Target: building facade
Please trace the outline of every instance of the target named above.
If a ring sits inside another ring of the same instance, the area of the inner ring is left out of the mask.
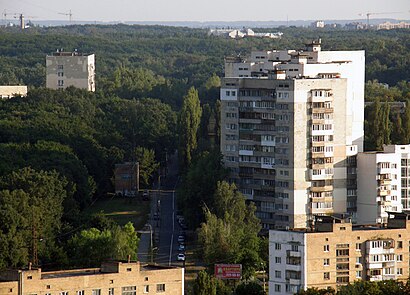
[[[329,216],[317,217],[314,225],[309,229],[283,231],[279,230],[269,230],[269,295],[284,294],[295,294],[298,290],[313,287],[321,289],[331,287],[336,289],[340,286],[359,280],[377,281],[392,279],[407,280],[409,273],[409,267],[410,221],[408,215],[401,213],[389,215],[388,223],[384,226],[353,226],[349,220],[334,218]]]
[[[356,203],[356,180],[355,169],[357,152],[363,151],[364,92],[364,51],[322,51],[320,39],[307,45],[306,51],[254,51],[248,59],[238,57],[225,59],[225,77],[222,81],[221,92],[221,151],[224,157],[225,166],[230,169],[230,181],[235,182],[242,193],[257,206],[257,216],[261,219],[264,228],[307,227],[315,214],[325,214],[353,212],[357,209],[347,205]]]
[[[357,184],[358,188],[357,193],[357,223],[362,224],[383,223],[387,223],[388,212],[402,212],[401,195],[400,165],[401,158],[399,153],[388,153],[368,152],[366,153],[359,153],[357,157]]]
[[[94,92],[95,90],[95,54],[86,55],[76,51],[72,52],[66,52],[58,50],[51,55],[46,55],[46,87],[53,89],[64,89],[70,86]]]
[[[132,197],[137,196],[139,189],[139,162],[127,162],[122,164],[116,164],[114,173],[115,185],[115,192],[117,195],[126,196]]]
[[[16,96],[27,96],[27,86],[0,86],[0,99],[7,99],[12,98]]]
[[[355,221],[360,224],[379,223],[386,223],[388,212],[401,212],[410,210],[410,145],[385,145],[382,152],[373,152],[359,153],[357,156],[357,217]]]
[[[87,269],[79,269],[63,271],[43,272],[39,269],[32,269],[13,271],[0,272],[0,294],[5,295],[118,295],[155,294],[184,294],[184,268],[152,266],[141,266],[139,262],[112,262],[102,264],[101,268]]]

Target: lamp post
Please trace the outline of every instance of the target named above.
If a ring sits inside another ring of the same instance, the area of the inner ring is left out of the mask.
[[[145,224],[149,227],[150,231],[150,249],[151,263],[153,263],[153,246],[152,231],[152,227],[150,223]]]
[[[265,277],[266,273],[264,265],[264,262],[261,262],[261,264],[263,272],[263,291],[266,292],[265,281]]]

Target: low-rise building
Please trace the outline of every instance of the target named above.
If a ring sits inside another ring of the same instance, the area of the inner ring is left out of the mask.
[[[383,30],[400,29],[409,29],[410,27],[410,23],[404,22],[403,21],[398,23],[392,23],[387,21],[387,22],[382,23],[377,25],[377,29],[379,30]]]
[[[26,96],[27,94],[27,86],[0,86],[0,99],[8,99],[17,96]]]
[[[83,269],[78,269],[62,271],[43,272],[38,268],[31,268],[24,270],[5,271],[0,273],[0,294],[5,295],[73,295],[125,295],[148,294],[184,294],[184,268],[165,267],[150,265],[142,265],[138,262],[109,262],[102,264],[101,268]]]
[[[336,288],[358,280],[376,281],[392,279],[406,280],[409,276],[409,263],[410,223],[409,216],[403,213],[390,214],[386,225],[354,226],[349,219],[326,216],[317,216],[314,224],[311,228],[287,230],[269,230],[269,295],[286,294],[293,294],[299,290],[311,287],[315,287],[320,289],[330,287]]]
[[[127,162],[122,164],[116,164],[114,173],[115,183],[115,192],[117,195],[128,196],[136,196],[138,192],[139,188],[139,162]]]

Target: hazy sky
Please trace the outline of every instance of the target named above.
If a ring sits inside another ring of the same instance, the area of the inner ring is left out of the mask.
[[[105,21],[243,21],[247,20],[256,21],[283,21],[287,19],[291,20],[348,19],[365,18],[358,15],[366,12],[379,13],[387,13],[372,16],[372,18],[383,18],[410,19],[410,0],[281,0],[159,0],[65,0],[0,0],[0,9],[3,14],[5,9],[8,13],[22,13],[28,16],[35,16],[34,20],[41,20],[45,19],[52,20],[68,20],[68,17],[57,13],[66,13],[71,9],[74,20]],[[391,12],[400,12],[402,13],[388,14]]]

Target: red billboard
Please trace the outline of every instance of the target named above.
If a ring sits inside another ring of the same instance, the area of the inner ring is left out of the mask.
[[[221,279],[240,279],[241,277],[242,265],[240,264],[215,264],[215,277]]]

